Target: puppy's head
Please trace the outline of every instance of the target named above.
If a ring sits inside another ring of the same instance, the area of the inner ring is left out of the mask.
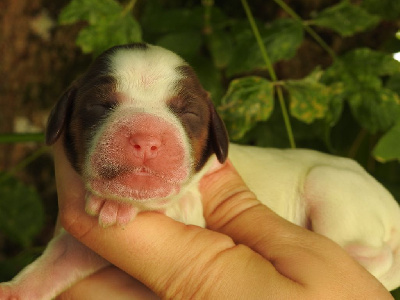
[[[160,47],[144,44],[133,44],[110,48],[97,58],[87,72],[67,89],[53,109],[49,118],[46,136],[47,143],[52,144],[64,133],[64,143],[67,154],[73,166],[83,177],[88,189],[93,193],[102,197],[125,201],[143,201],[162,198],[177,194],[184,185],[188,183],[196,172],[200,171],[210,156],[215,153],[221,163],[226,160],[228,148],[228,139],[225,126],[217,114],[207,93],[202,87],[194,72],[189,65],[177,55]]]

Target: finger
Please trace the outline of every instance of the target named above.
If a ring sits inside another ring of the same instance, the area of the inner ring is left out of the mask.
[[[82,180],[79,174],[74,170],[66,156],[64,149],[62,136],[53,146],[53,150],[55,166],[55,170],[59,210],[59,220],[63,227],[68,231],[70,231],[70,227],[74,228],[76,234],[84,235],[92,227],[97,225],[97,218],[86,218],[84,224],[81,219],[82,213],[85,214],[85,199],[86,191]]]
[[[383,287],[368,273],[352,259],[336,244],[326,238],[293,224],[282,218],[257,200],[255,196],[247,187],[230,162],[228,161],[224,166],[215,172],[207,175],[200,181],[200,189],[203,196],[204,214],[209,228],[232,237],[236,244],[245,244],[270,261],[281,274],[303,285],[307,285],[317,282],[321,285],[330,286],[335,282],[339,284],[347,281],[352,282],[357,275],[363,283],[368,282],[378,290]],[[348,270],[344,275],[342,270]],[[327,268],[332,272],[326,272]]]
[[[200,183],[200,190],[203,197],[204,210],[204,214],[209,228],[221,232],[225,232],[229,231],[229,235],[236,241],[245,242],[250,246],[255,246],[260,243],[260,239],[270,243],[265,245],[259,249],[262,254],[268,255],[268,253],[263,253],[265,246],[272,246],[278,242],[280,243],[286,240],[292,241],[299,233],[304,234],[303,230],[280,217],[265,205],[263,205],[249,189],[240,176],[229,161],[224,166],[215,172],[204,176]],[[259,230],[264,228],[270,230]]]

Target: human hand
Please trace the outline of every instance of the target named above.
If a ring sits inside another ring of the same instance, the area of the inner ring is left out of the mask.
[[[81,180],[67,161],[61,143],[57,141],[54,150],[61,222],[65,229],[82,242],[131,276],[142,282],[163,299],[189,299],[193,298],[206,299],[283,299],[392,299],[390,295],[378,281],[352,259],[338,246],[328,239],[292,224],[278,216],[268,208],[260,203],[248,189],[229,162],[220,169],[202,179],[200,187],[203,196],[204,214],[208,225],[206,229],[179,223],[159,213],[149,212],[139,214],[134,221],[123,228],[116,226],[105,228],[98,226],[97,219],[88,216],[84,211],[84,201],[85,191]],[[132,278],[125,276],[126,289],[114,290],[116,298],[121,299],[121,294],[127,295],[137,289]],[[112,268],[108,268],[95,275],[94,282],[100,285],[113,277],[108,272],[122,272]],[[79,290],[80,296],[75,298],[90,299],[85,294],[91,291],[87,288]],[[69,293],[76,295],[77,290],[72,289]],[[92,277],[79,284],[85,284]]]

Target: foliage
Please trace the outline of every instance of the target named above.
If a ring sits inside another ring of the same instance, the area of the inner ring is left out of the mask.
[[[328,89],[325,85],[319,82],[321,71],[317,70],[305,78],[300,80],[287,80],[284,87],[288,90],[290,102],[290,109],[292,116],[305,123],[310,124],[316,119],[320,119],[325,117],[329,108],[328,106],[332,91]]]
[[[400,100],[398,94],[393,90],[383,86],[383,76],[390,76],[400,72],[400,63],[396,61],[389,55],[365,48],[360,48],[351,51],[340,57],[335,61],[331,67],[326,70],[322,81],[328,84],[339,83],[343,84],[345,94],[354,116],[363,128],[365,128],[372,133],[387,131],[400,118]]]
[[[400,146],[400,122],[396,122],[398,123],[390,129],[380,140],[376,146],[374,150],[374,154],[375,158],[379,161],[386,161],[396,159],[398,159],[398,154],[397,150]]]
[[[34,237],[40,230],[42,228],[44,212],[41,203],[40,198],[34,188],[26,186],[19,181],[9,177],[0,185],[0,231],[10,237],[15,242],[25,247],[30,246]]]
[[[320,26],[329,28],[337,32],[343,36],[351,36],[357,32],[362,31],[371,27],[375,26],[379,22],[380,18],[369,13],[360,7],[352,4],[348,1],[343,1],[338,4],[328,8],[318,13],[315,17],[310,23]]]
[[[71,2],[62,12],[59,19],[61,24],[71,24],[80,21],[87,21],[88,25],[79,33],[76,43],[82,48],[83,52],[99,54],[108,48],[116,44],[122,44],[141,40],[141,31],[138,22],[133,18],[128,9],[125,10],[121,5],[113,0],[100,0],[96,1],[88,0],[76,0]]]
[[[292,58],[295,54],[303,39],[304,32],[300,23],[290,19],[280,19],[261,27],[260,32],[262,40],[270,59],[271,63]],[[227,76],[236,76],[246,72],[263,69],[267,69],[251,29],[246,23],[242,23],[236,34],[231,37],[235,46],[232,52],[232,58],[230,63],[227,67]],[[220,48],[221,54],[215,53],[213,55],[223,55],[224,50]]]
[[[224,120],[227,127],[230,128],[230,137],[234,139],[242,137],[256,122],[268,120],[274,107],[273,94],[273,84],[266,79],[255,76],[249,76],[233,80],[232,80],[227,92],[221,101],[221,105],[219,109],[221,116]]]
[[[34,239],[41,230],[44,222],[44,211],[40,197],[37,192],[33,187],[27,186],[20,181],[7,175],[0,173],[0,232],[7,238],[8,242],[17,245],[24,250],[24,251],[4,261],[0,261],[0,281],[8,280],[25,265],[33,260],[39,253],[43,249],[32,248]]]

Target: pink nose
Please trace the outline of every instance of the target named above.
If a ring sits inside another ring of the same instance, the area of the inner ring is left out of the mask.
[[[145,135],[133,135],[130,139],[130,143],[133,147],[133,152],[136,157],[146,159],[151,159],[157,157],[161,143],[160,139],[158,138]]]

